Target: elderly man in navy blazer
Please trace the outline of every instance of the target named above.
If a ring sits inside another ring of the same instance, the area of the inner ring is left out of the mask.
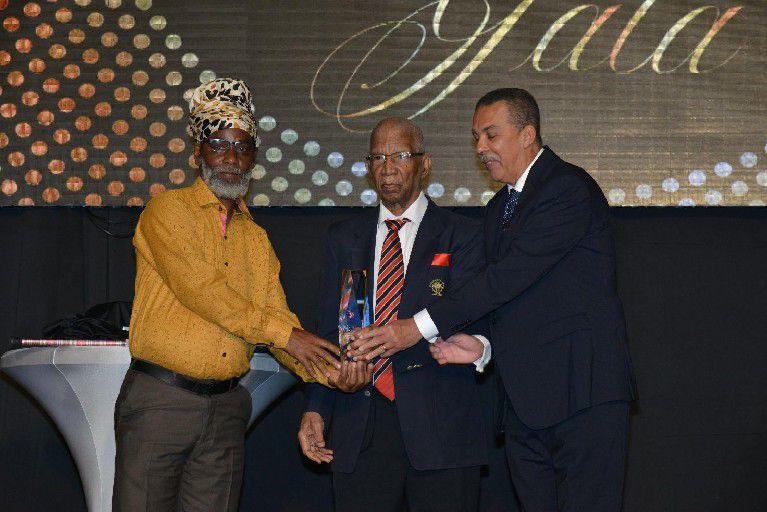
[[[616,293],[614,252],[606,201],[597,183],[582,169],[562,160],[541,142],[539,107],[527,91],[509,88],[492,91],[479,100],[474,113],[472,130],[476,154],[495,180],[506,183],[487,205],[484,230],[487,265],[481,272],[410,318],[371,328],[353,343],[356,355],[388,354],[405,349],[422,336],[450,336],[475,320],[489,314],[491,341],[506,403],[505,414],[506,449],[513,483],[526,512],[576,511],[581,512],[620,511],[628,434],[628,405],[635,395],[621,302]],[[436,343],[431,349],[440,364],[470,360],[483,348],[473,339],[463,338]]]
[[[484,338],[457,333],[456,338],[483,346],[468,364],[439,366],[428,349],[433,339],[419,339],[407,349],[375,360],[373,365],[345,361],[339,388],[350,392],[309,385],[308,402],[298,437],[305,455],[316,462],[331,462],[336,512],[426,512],[474,512],[478,504],[480,466],[486,463],[486,436],[475,373],[489,361],[489,345]],[[400,317],[409,317],[463,283],[484,265],[480,228],[474,221],[438,207],[421,192],[431,168],[431,156],[424,151],[422,131],[407,119],[391,118],[381,121],[372,132],[367,166],[382,203],[379,208],[331,226],[328,235],[317,332],[326,339],[337,339],[342,270],[365,268],[372,281],[368,290],[376,325],[383,325]]]

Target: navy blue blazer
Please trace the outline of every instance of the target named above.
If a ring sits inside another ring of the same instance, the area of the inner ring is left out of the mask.
[[[403,439],[410,462],[418,471],[481,465],[486,463],[486,437],[474,365],[453,365],[439,366],[429,353],[427,340],[422,339],[413,346],[392,356],[397,410]],[[399,318],[409,318],[438,298],[429,284],[440,279],[444,285],[444,293],[461,284],[481,269],[484,263],[481,229],[476,221],[440,208],[430,201],[418,231],[407,269],[402,298],[399,308]],[[329,227],[318,311],[317,334],[329,340],[337,340],[341,273],[343,269],[368,269],[368,276],[374,276],[374,256],[378,209],[373,209],[368,213],[335,224]],[[346,393],[310,383],[307,387],[308,402],[306,410],[318,412],[323,418],[328,436],[327,445],[334,450],[333,471],[352,472],[361,449],[370,406],[372,385],[355,393]],[[450,266],[432,266],[434,254],[450,253]],[[372,296],[372,279],[367,292]]]
[[[554,425],[589,407],[611,401],[631,401],[636,395],[627,343],[623,309],[616,290],[613,240],[608,222],[608,205],[600,188],[585,170],[563,161],[546,146],[529,173],[510,226],[502,231],[500,227],[503,205],[509,193],[503,187],[487,205],[484,230],[487,267],[459,289],[453,288],[446,296],[429,307],[429,312],[443,338],[461,330],[478,318],[490,313],[490,336],[495,362],[507,395],[519,419],[529,427],[537,429]]]

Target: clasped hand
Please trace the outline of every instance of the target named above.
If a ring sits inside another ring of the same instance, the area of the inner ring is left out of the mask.
[[[284,349],[302,364],[310,377],[317,380],[320,375],[327,375],[331,368],[337,371],[341,369],[341,364],[338,359],[340,352],[340,347],[329,342],[309,332],[299,328],[293,328],[289,339]]]
[[[319,375],[324,375],[329,385],[345,392],[353,392],[359,390],[372,380],[372,368],[364,361],[355,362],[349,360],[345,353],[342,362],[337,359],[340,354],[340,347],[302,329],[294,328],[285,349],[290,354],[302,364],[311,378],[318,380]]]
[[[414,319],[392,321],[385,325],[367,327],[353,331],[350,335],[351,341],[349,355],[356,361],[360,360],[371,361],[378,357],[389,357],[414,345],[422,338]]]
[[[444,340],[438,338],[429,348],[433,358],[441,365],[450,364],[469,364],[479,359],[483,354],[484,350],[484,346],[476,337],[462,333],[458,333]]]
[[[332,370],[327,374],[328,384],[344,392],[350,393],[355,392],[361,389],[371,382],[372,378],[372,365],[365,361],[351,361],[344,356],[340,365],[340,369],[334,371]]]

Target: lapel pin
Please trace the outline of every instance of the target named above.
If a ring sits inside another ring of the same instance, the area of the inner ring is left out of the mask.
[[[442,296],[442,292],[444,291],[445,285],[444,281],[440,279],[434,279],[429,283],[429,287],[432,291],[432,295],[437,296]]]

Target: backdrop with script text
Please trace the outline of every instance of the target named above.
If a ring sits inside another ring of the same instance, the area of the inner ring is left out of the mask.
[[[235,76],[247,80],[253,89],[262,140],[249,205],[373,205],[377,201],[364,164],[370,129],[384,116],[407,116],[422,126],[435,167],[427,193],[441,205],[484,205],[499,187],[478,164],[472,148],[471,119],[476,99],[494,87],[526,87],[540,102],[543,141],[562,157],[587,169],[598,181],[612,205],[764,205],[767,200],[767,12],[763,1],[713,0],[529,0],[394,0],[200,0],[181,2],[174,0],[0,0],[0,205],[142,205],[161,190],[190,184],[196,174],[185,123],[191,89],[216,77]]]

